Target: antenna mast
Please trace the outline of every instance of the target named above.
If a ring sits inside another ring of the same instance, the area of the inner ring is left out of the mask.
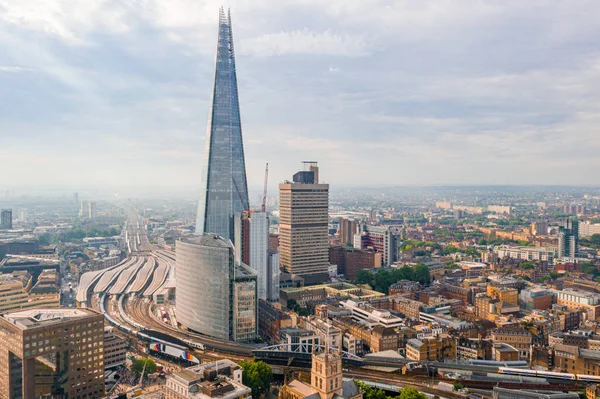
[[[266,163],[265,171],[264,184],[263,198],[262,202],[261,211],[264,212],[266,211],[267,190],[268,178],[268,163]]]

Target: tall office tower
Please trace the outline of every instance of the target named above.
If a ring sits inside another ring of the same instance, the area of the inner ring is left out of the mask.
[[[572,217],[569,217],[564,226],[559,226],[558,243],[558,258],[576,258],[578,250],[579,232],[579,223],[577,219]]]
[[[97,206],[96,202],[89,202],[88,206],[88,218],[96,218],[97,216]]]
[[[285,272],[294,274],[305,279],[305,284],[314,284],[328,280],[328,247],[328,198],[329,184],[319,184],[318,178],[318,168],[316,162],[305,162],[305,170],[295,174],[292,183],[288,181],[279,185],[280,208],[280,262]]]
[[[73,193],[73,200],[75,204],[80,204],[79,197],[79,196],[78,192],[74,192],[76,193]]]
[[[25,209],[20,209],[19,212],[19,220],[22,224],[23,223],[27,221],[27,210]]]
[[[353,219],[339,218],[339,226],[340,244],[344,246],[349,243],[353,245],[354,241],[354,237],[358,229],[358,222]]]
[[[89,210],[89,206],[87,201],[81,201],[80,204],[79,217],[86,217],[88,214]]]
[[[0,398],[38,398],[42,397],[63,398],[98,398],[104,396],[104,314],[88,309],[35,309],[0,315]]]
[[[256,285],[257,275],[249,266],[235,261],[234,248],[230,240],[214,234],[206,234],[176,241],[176,264],[177,276],[176,283],[177,299],[176,308],[178,319],[185,328],[213,337],[241,342],[248,342],[255,339],[257,328],[257,310]]]
[[[230,13],[227,17],[221,7],[220,13],[215,76],[206,142],[205,163],[202,176],[201,196],[199,201],[196,224],[196,234],[215,233],[228,239],[233,240],[235,214],[249,209],[249,205],[244,156],[233,43]]]
[[[269,228],[270,222],[266,212],[258,211],[244,211],[246,212],[236,214],[234,224],[234,239],[236,252],[235,256],[238,263],[244,263],[251,267],[257,274],[257,287],[258,298],[268,300],[268,282],[271,276],[268,272],[268,254]]]
[[[0,219],[0,229],[2,229],[9,230],[13,228],[12,211],[12,209],[2,209]]]

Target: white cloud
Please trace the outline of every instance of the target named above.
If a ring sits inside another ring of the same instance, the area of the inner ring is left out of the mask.
[[[21,72],[30,71],[31,69],[19,66],[4,65],[0,65],[0,72],[4,72],[17,73]]]
[[[329,31],[318,33],[305,29],[301,30],[262,35],[254,38],[240,40],[240,46],[242,53],[258,57],[265,57],[277,55],[297,54],[300,55],[325,55],[351,57],[362,57],[369,54],[369,49],[364,39],[360,36],[343,34],[336,34]]]
[[[546,0],[514,0],[498,1],[412,0],[226,0],[232,8],[248,179],[261,185],[265,161],[270,163],[274,181],[290,178],[302,159],[317,158],[328,181],[337,184],[484,183],[489,182],[528,183],[595,183],[592,171],[600,168],[598,129],[600,110],[600,52],[595,44],[600,31],[595,17],[600,11],[600,2],[589,0],[549,4]],[[213,72],[219,0],[82,0],[0,0],[0,46],[3,50],[0,78],[5,82],[0,98],[5,107],[0,127],[5,148],[0,156],[0,167],[20,170],[2,183],[39,182],[39,167],[31,167],[23,154],[41,161],[46,153],[57,154],[45,174],[57,180],[51,183],[80,182],[127,179],[118,173],[103,177],[96,164],[129,171],[142,181],[167,181],[171,184],[195,185],[201,163]],[[82,154],[83,168],[72,169],[73,154]]]

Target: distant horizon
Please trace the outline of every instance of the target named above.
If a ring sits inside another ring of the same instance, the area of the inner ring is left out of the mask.
[[[600,185],[600,140],[597,133],[600,111],[600,51],[598,47],[600,2],[576,8],[566,1],[534,6],[518,1],[434,2],[336,0],[291,2],[230,0],[229,4],[235,31],[236,65],[248,185],[262,187],[265,162],[270,162],[270,182],[289,180],[305,158],[318,160],[323,180],[340,187],[448,185]],[[44,185],[82,187],[157,186],[157,190],[199,190],[216,53],[219,0],[170,2],[157,7],[151,2],[130,7],[123,3],[45,1],[42,8],[30,8],[26,2],[8,2],[0,16],[0,43],[5,51],[0,66],[1,135],[0,168],[5,188]]]
[[[23,197],[49,196],[54,198],[67,197],[72,197],[74,193],[78,193],[81,200],[115,198],[114,195],[119,195],[120,199],[136,198],[147,199],[186,199],[197,200],[200,193],[199,189],[192,190],[188,188],[175,186],[157,186],[123,187],[111,186],[88,188],[80,186],[76,189],[65,187],[42,187],[38,186],[36,188],[16,187],[10,190],[11,194],[10,198],[5,196],[6,189],[0,189],[0,203]],[[508,190],[513,189],[532,189],[532,194],[541,190],[555,189],[559,192],[563,190],[572,191],[578,191],[582,194],[595,194],[600,195],[600,185],[547,185],[539,184],[487,185],[462,185],[458,184],[438,185],[368,185],[330,185],[330,193],[347,190],[361,190],[368,194],[374,191],[405,188],[411,190],[415,189],[419,190],[452,189],[463,190],[478,189],[491,189],[495,188]],[[262,193],[263,188],[258,186],[249,186],[250,201],[254,202]],[[278,187],[269,185],[268,198],[278,197]],[[586,193],[586,190],[598,190],[597,194],[593,192]],[[131,191],[139,191],[139,195],[133,195]],[[167,194],[164,190],[168,190],[172,195]]]

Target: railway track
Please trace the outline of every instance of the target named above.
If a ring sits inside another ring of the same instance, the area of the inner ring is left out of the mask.
[[[421,391],[432,395],[439,396],[449,399],[465,399],[464,395],[454,392],[450,392],[437,389],[428,384],[415,382],[408,379],[409,378],[399,374],[392,374],[384,375],[380,372],[372,371],[352,369],[343,373],[344,377],[347,377],[375,382],[402,387],[412,387]]]

